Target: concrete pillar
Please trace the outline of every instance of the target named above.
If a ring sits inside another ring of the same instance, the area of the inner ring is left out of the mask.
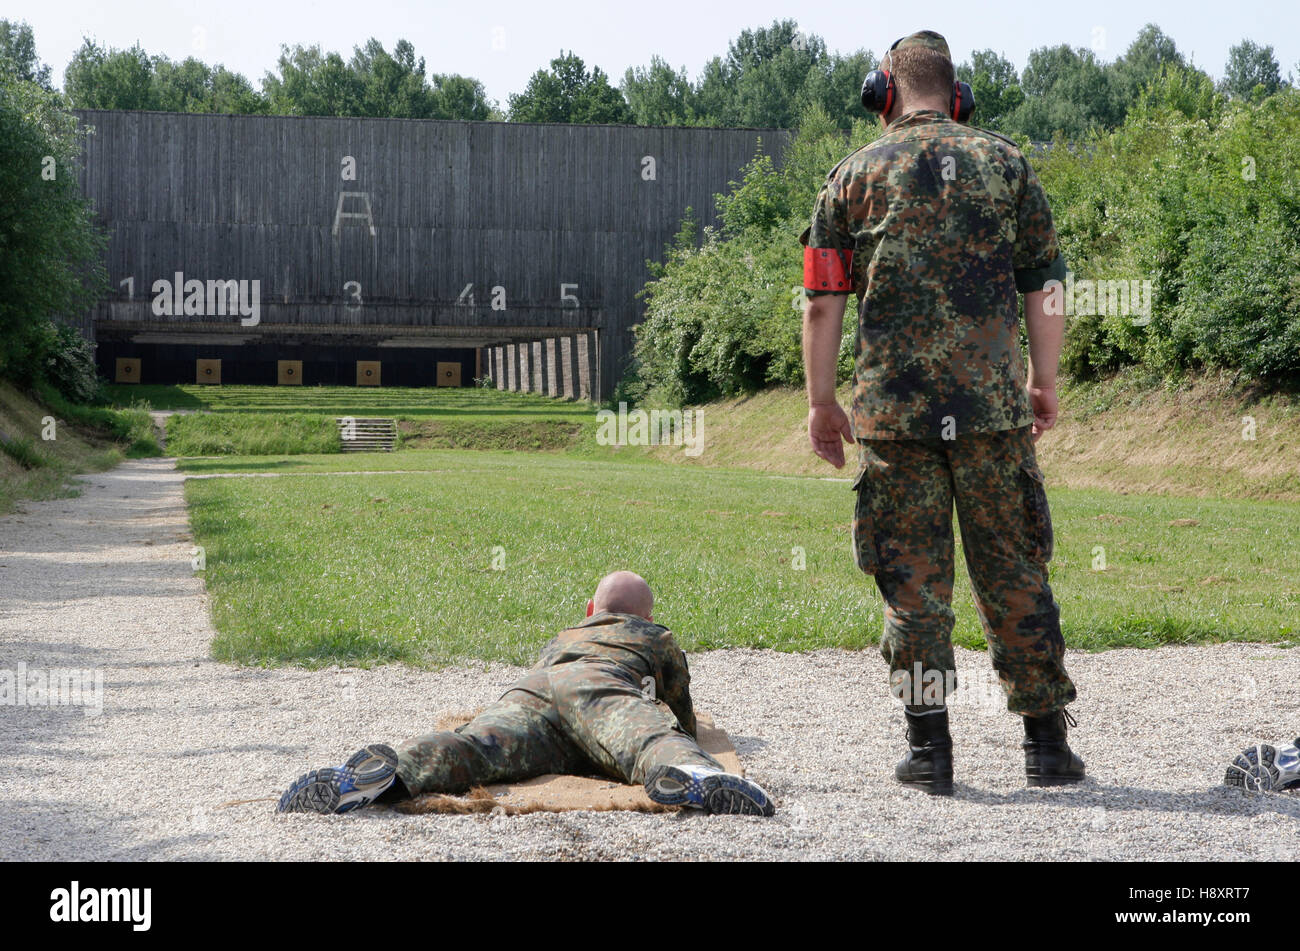
[[[538,392],[545,395],[549,395],[549,377],[551,370],[551,364],[545,339],[534,343],[538,369],[537,377],[538,385]]]
[[[583,379],[582,398],[593,401],[597,400],[599,372],[599,357],[596,334],[592,331],[582,333],[580,340],[582,344],[581,361]]]
[[[577,368],[578,370],[576,338],[571,335],[562,338],[558,341],[560,352],[560,358],[559,362],[563,370],[561,394],[564,398],[572,400],[578,398]]]
[[[545,394],[551,397],[559,396],[559,362],[557,358],[556,338],[550,337],[542,342],[545,372]]]
[[[590,399],[592,376],[591,360],[593,355],[593,350],[590,346],[589,334],[582,333],[574,336],[574,341],[577,358],[578,371],[575,379],[576,389],[576,399]]]

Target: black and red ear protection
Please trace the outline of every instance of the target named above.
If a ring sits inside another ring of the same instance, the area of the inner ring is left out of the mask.
[[[861,101],[864,108],[870,113],[887,114],[893,106],[896,92],[896,87],[891,71],[876,69],[868,73],[862,86]],[[967,122],[973,110],[974,104],[973,92],[969,84],[958,80],[954,82],[953,91],[950,97],[949,112],[951,117],[958,122]],[[891,52],[901,42],[901,38],[890,47]]]

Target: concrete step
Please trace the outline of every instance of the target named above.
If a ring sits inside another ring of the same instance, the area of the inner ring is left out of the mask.
[[[368,418],[354,417],[349,420],[345,418],[336,418],[341,440],[341,447],[343,452],[374,451],[393,451],[397,434],[396,421],[390,418]],[[353,438],[349,439],[342,438],[345,430],[350,430]]]

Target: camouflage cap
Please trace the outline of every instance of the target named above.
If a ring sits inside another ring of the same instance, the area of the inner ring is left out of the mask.
[[[883,66],[884,60],[890,57],[891,50],[912,47],[925,47],[936,51],[951,60],[951,54],[947,43],[944,37],[936,32],[928,30],[922,30],[906,36],[895,42],[882,58],[882,68],[888,68]]]

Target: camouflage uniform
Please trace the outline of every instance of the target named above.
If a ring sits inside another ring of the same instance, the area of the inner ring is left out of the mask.
[[[696,724],[689,691],[689,675],[685,657],[666,628],[632,615],[601,613],[572,629],[565,630],[548,644],[534,668],[493,704],[461,728],[414,737],[397,746],[399,777],[411,793],[460,793],[478,785],[518,781],[545,774],[603,774],[623,782],[641,784],[652,769],[660,765],[701,765],[724,768],[694,742]]]
[[[886,605],[882,652],[892,671],[952,671],[953,505],[955,501],[979,617],[1012,712],[1037,716],[1061,708],[1076,696],[1064,668],[1059,616],[1046,576],[1053,543],[1050,516],[1029,428],[1033,418],[1019,343],[1017,294],[1038,290],[1065,271],[1046,197],[1030,165],[1012,142],[928,109],[900,116],[880,136],[833,168],[818,197],[810,227],[805,233],[805,289],[809,295],[856,292],[859,300],[851,423],[861,451],[853,535],[858,567],[874,576]]]

